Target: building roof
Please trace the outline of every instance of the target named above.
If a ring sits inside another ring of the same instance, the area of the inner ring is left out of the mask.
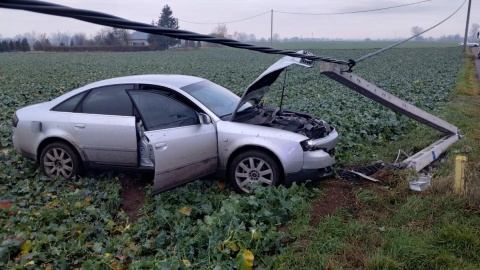
[[[148,34],[146,33],[136,31],[134,32],[130,35],[130,39],[135,40],[147,40],[148,38]]]

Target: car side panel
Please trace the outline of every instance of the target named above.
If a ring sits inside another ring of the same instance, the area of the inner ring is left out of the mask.
[[[95,163],[103,164],[132,166],[137,166],[138,162],[137,143],[135,117],[131,116],[118,116],[94,114],[72,113],[69,115],[70,128],[74,133],[80,149],[84,152],[88,160]]]
[[[218,142],[220,169],[225,170],[227,165],[228,159],[234,151],[245,146],[257,146],[265,148],[274,153],[280,161],[285,173],[299,172],[302,169],[304,161],[304,152],[301,147],[300,142],[309,138],[302,135],[287,131],[266,127],[248,124],[225,121],[217,121],[218,138]]]
[[[68,117],[70,113],[60,112],[44,111],[40,109],[38,111],[34,110],[22,110],[22,109],[16,112],[20,120],[17,126],[14,130],[14,140],[16,149],[26,155],[36,160],[41,153],[37,153],[39,145],[46,139],[51,138],[59,138],[67,141],[73,145],[79,152],[83,161],[85,157],[73,135],[73,131],[70,126]]]
[[[218,163],[217,142],[217,138],[215,125],[211,124],[200,124],[145,132],[154,153],[155,165],[155,174],[153,192],[155,194],[172,188],[215,172]]]

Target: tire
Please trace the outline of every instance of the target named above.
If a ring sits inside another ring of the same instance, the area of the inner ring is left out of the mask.
[[[238,154],[231,162],[228,175],[231,183],[237,192],[242,193],[251,193],[251,191],[246,185],[249,183],[260,183],[265,186],[278,185],[281,181],[281,168],[277,161],[268,154],[262,151],[256,150],[250,150]]]
[[[41,154],[40,159],[40,166],[43,173],[47,176],[53,178],[57,178],[62,177],[66,179],[71,179],[78,175],[82,172],[82,165],[81,161],[76,152],[72,147],[64,143],[60,142],[56,142],[48,145],[44,148]]]

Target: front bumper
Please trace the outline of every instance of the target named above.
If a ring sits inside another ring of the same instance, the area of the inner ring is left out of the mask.
[[[332,167],[335,163],[335,159],[333,155],[333,150],[331,154],[330,154],[322,150],[315,151],[308,151],[304,152],[304,162],[303,167],[300,171],[293,173],[287,173],[285,176],[285,180],[284,182],[287,186],[292,184],[294,182],[304,182],[308,180],[315,181],[320,180],[329,176],[333,175],[333,171]]]
[[[286,174],[284,183],[287,187],[288,186],[292,185],[294,182],[299,183],[305,182],[308,180],[315,182],[329,177],[333,175],[333,170],[332,166],[328,166],[330,167],[315,169],[303,169],[298,172],[294,173]]]

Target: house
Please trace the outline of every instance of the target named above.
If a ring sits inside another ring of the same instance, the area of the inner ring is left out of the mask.
[[[149,45],[148,40],[148,34],[146,33],[135,31],[130,36],[130,40],[129,45],[136,46],[147,46]]]

